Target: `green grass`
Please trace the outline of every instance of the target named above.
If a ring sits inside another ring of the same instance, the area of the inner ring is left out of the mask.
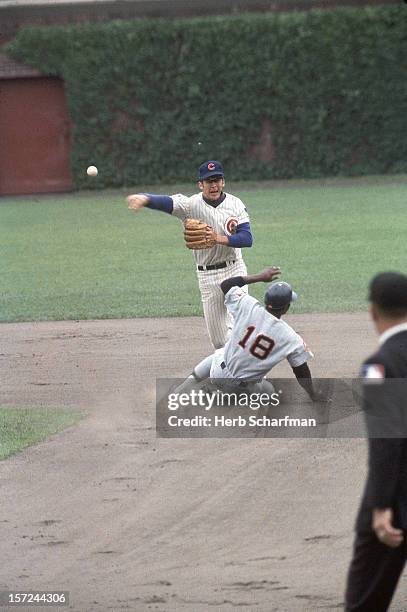
[[[146,210],[139,213],[128,211],[124,200],[125,192],[105,192],[0,199],[0,321],[48,320],[194,315],[202,313],[192,256],[183,246],[182,227],[178,220],[162,213]],[[254,234],[254,248],[243,250],[250,274],[270,264],[279,264],[284,272],[284,277],[301,295],[294,312],[329,311],[354,311],[366,308],[367,281],[377,272],[388,269],[407,271],[407,176],[400,175],[393,177],[371,177],[366,179],[253,184],[247,183],[228,185],[228,190],[241,197],[248,207]],[[155,188],[162,193],[193,193],[193,185]],[[264,288],[256,285],[250,292],[260,298]]]
[[[69,409],[33,408],[8,408],[4,407],[0,409],[0,460],[18,452],[22,449],[32,445],[61,430],[74,424],[84,416],[81,412]]]

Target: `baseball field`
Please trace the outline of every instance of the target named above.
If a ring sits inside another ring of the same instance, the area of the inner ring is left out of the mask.
[[[155,433],[155,378],[183,377],[211,349],[202,316],[192,257],[182,245],[182,227],[176,219],[148,210],[136,214],[127,210],[124,198],[128,192],[91,191],[68,195],[0,199],[1,289],[0,316],[0,454],[1,504],[2,563],[0,567],[0,590],[70,591],[70,610],[77,612],[116,610],[187,612],[227,611],[291,612],[341,609],[346,572],[351,553],[353,523],[366,472],[366,443],[360,439],[158,439]],[[315,377],[356,377],[361,361],[375,348],[377,339],[367,313],[367,283],[378,270],[407,270],[406,233],[407,175],[358,179],[227,185],[227,190],[242,198],[249,208],[255,243],[244,254],[250,273],[277,263],[300,297],[285,319],[304,337],[316,356],[310,366]],[[193,185],[168,187],[138,186],[136,190],[193,193]],[[391,610],[407,610],[407,597],[401,586]],[[291,376],[289,366],[280,363],[275,376]],[[260,298],[263,288],[256,285],[251,293]]]

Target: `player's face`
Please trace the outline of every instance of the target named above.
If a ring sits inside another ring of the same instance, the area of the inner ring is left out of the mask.
[[[225,181],[223,177],[218,177],[214,176],[199,182],[198,185],[202,192],[203,197],[207,199],[212,201],[216,201],[221,195],[223,189],[225,185]]]

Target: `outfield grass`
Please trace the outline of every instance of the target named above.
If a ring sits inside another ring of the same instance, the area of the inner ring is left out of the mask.
[[[31,408],[8,408],[4,407],[0,409],[0,460],[18,452],[20,450],[43,440],[47,437],[75,423],[83,417],[83,413],[69,409]]]
[[[0,321],[48,320],[194,315],[202,313],[191,252],[183,247],[182,227],[178,220],[162,213],[147,210],[137,213],[127,210],[123,192],[105,192],[0,199],[0,270],[1,276]],[[251,274],[270,264],[281,265],[285,278],[301,295],[294,312],[355,311],[366,308],[366,288],[371,275],[386,269],[407,271],[407,175],[394,177],[376,177],[343,181],[270,183],[229,185],[227,190],[241,197],[249,208],[254,236],[254,247],[243,252]],[[193,192],[193,185],[155,188],[160,193]],[[262,295],[263,287],[255,286],[251,292],[258,297]],[[154,188],[143,186],[140,191]]]

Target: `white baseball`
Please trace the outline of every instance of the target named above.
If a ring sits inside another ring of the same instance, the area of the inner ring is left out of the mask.
[[[96,166],[95,166],[92,165],[87,168],[87,175],[93,177],[97,176],[98,174],[98,170]]]

